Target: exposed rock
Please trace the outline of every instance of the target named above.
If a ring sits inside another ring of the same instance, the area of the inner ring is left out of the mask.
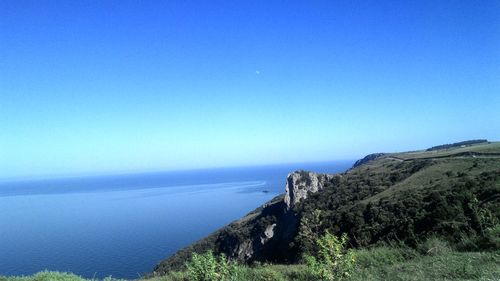
[[[249,260],[253,255],[253,247],[252,242],[251,240],[247,240],[241,243],[242,244],[237,245],[237,255],[234,256],[237,257],[238,260]]]
[[[153,275],[161,275],[172,269],[179,269],[190,257],[192,252],[202,253],[209,250],[219,253],[223,253],[232,260],[245,263],[250,263],[255,261],[264,262],[291,262],[296,255],[297,248],[293,247],[295,237],[298,230],[299,221],[293,207],[299,202],[307,198],[309,194],[322,190],[332,179],[342,175],[331,175],[302,171],[296,171],[288,175],[286,186],[286,194],[276,197],[241,219],[234,222],[203,239],[180,251],[156,266]]]
[[[289,174],[287,178],[286,186],[285,190],[286,192],[284,200],[288,210],[292,208],[303,199],[306,199],[309,193],[315,193],[324,188],[325,184],[334,177],[334,175],[320,174],[301,170]]]
[[[276,223],[273,224],[268,226],[264,232],[264,237],[261,237],[261,244],[265,244],[268,240],[274,237],[274,228],[276,227]]]

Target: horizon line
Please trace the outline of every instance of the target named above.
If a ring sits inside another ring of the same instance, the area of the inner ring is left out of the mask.
[[[275,166],[299,164],[313,164],[339,162],[354,162],[359,159],[337,159],[333,160],[327,160],[288,162],[278,162],[262,164],[244,164],[231,166],[225,165],[221,166],[203,167],[190,168],[166,169],[129,170],[120,170],[96,172],[95,173],[91,172],[78,174],[78,173],[34,175],[20,176],[8,177],[4,178],[0,177],[0,184],[15,182],[22,182],[51,180],[76,179],[80,178],[97,177],[118,176],[123,175],[167,173],[199,171],[239,168],[251,168],[258,167]]]

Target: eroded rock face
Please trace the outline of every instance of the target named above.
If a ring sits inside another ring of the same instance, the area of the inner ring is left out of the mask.
[[[261,244],[264,245],[268,240],[273,238],[274,236],[274,230],[276,226],[276,223],[269,225],[264,232],[264,234],[261,238]]]
[[[294,245],[295,238],[298,231],[300,221],[293,207],[299,202],[306,199],[309,195],[325,188],[329,182],[340,175],[319,174],[305,171],[296,171],[288,175],[286,183],[286,194],[276,197],[241,219],[232,223],[213,234],[187,248],[180,251],[170,258],[161,262],[155,269],[154,274],[161,275],[173,269],[177,269],[183,266],[185,261],[189,259],[192,252],[202,253],[210,250],[216,253],[224,253],[229,259],[244,263],[250,263],[256,261],[262,262],[281,263],[295,262],[298,250]]]
[[[285,261],[290,250],[294,251],[295,249],[290,249],[290,243],[292,243],[297,232],[299,223],[298,219],[293,208],[296,204],[307,198],[310,194],[315,193],[323,189],[330,184],[333,178],[342,176],[338,175],[320,174],[301,170],[289,174],[286,181],[285,196],[263,205],[262,210],[256,217],[244,224],[246,226],[250,226],[250,230],[246,231],[247,234],[229,232],[218,240],[218,245],[224,245],[222,252],[226,252],[228,256],[241,262],[264,261]],[[247,237],[244,241],[239,240],[238,237]],[[249,233],[255,233],[255,236],[247,236]]]
[[[254,253],[253,249],[253,245],[252,240],[247,240],[237,246],[237,255],[236,255],[239,261],[240,260],[245,261],[250,259],[253,255]]]
[[[289,174],[287,178],[286,187],[286,193],[284,199],[286,205],[288,210],[294,207],[298,203],[302,200],[307,198],[308,194],[315,193],[324,188],[326,183],[334,177],[333,175],[325,174],[320,174],[301,170]]]

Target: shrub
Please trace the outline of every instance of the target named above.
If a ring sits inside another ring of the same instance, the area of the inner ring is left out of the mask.
[[[71,273],[59,272],[47,271],[43,271],[34,275],[32,278],[33,281],[84,281],[84,279],[78,276]]]
[[[486,234],[485,236],[483,248],[498,249],[500,249],[500,224],[496,224],[496,225],[486,229]]]
[[[448,242],[438,237],[431,237],[424,242],[417,245],[417,248],[421,254],[426,255],[435,256],[444,255],[451,252],[452,250]]]
[[[318,250],[314,242],[319,238],[319,236],[323,227],[323,223],[321,219],[322,211],[317,209],[311,212],[306,214],[302,217],[300,221],[299,232],[296,239],[301,249],[304,254],[308,254]]]
[[[237,280],[238,271],[236,266],[230,262],[228,260],[224,255],[216,256],[210,251],[209,251],[202,255],[195,253],[194,252],[190,262],[186,263],[188,276],[190,281],[228,281]]]
[[[315,277],[318,280],[326,281],[339,280],[350,276],[354,268],[355,262],[355,258],[354,253],[350,250],[346,250],[345,248],[348,241],[347,235],[343,234],[340,238],[328,232],[326,232],[323,236],[316,240],[317,249],[318,249],[314,256],[308,255],[305,256],[305,260],[308,266],[311,275]]]

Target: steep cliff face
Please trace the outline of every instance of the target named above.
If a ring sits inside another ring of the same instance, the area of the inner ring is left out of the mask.
[[[251,262],[255,261],[266,262],[291,262],[295,255],[292,253],[297,250],[292,246],[298,229],[299,222],[294,207],[311,194],[323,189],[336,176],[303,171],[297,171],[289,174],[287,178],[284,196],[279,196],[270,201],[241,219],[230,224],[205,238],[178,252],[171,257],[163,261],[155,267],[154,275],[160,275],[172,269],[176,269],[183,266],[184,262],[191,256],[192,252],[203,252],[211,250],[217,253],[223,253],[230,258],[242,262]]]
[[[286,205],[288,210],[293,208],[296,204],[303,200],[307,198],[308,194],[315,193],[324,188],[326,183],[330,181],[335,175],[319,174],[305,171],[301,170],[289,174],[287,178],[285,190],[285,194],[284,201]]]

